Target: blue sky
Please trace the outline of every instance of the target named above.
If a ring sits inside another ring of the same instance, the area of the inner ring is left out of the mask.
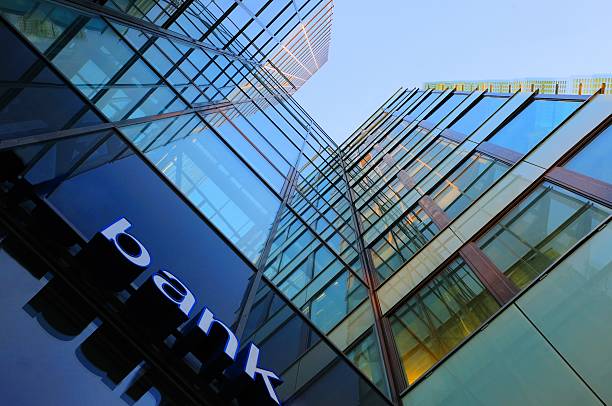
[[[612,72],[612,0],[423,0],[335,0],[334,21],[329,60],[294,96],[337,142],[343,141],[385,100],[398,88],[420,86],[425,80],[506,79],[526,77],[561,76]]]

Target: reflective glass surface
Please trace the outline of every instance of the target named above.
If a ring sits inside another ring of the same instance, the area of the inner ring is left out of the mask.
[[[146,154],[149,159],[210,221],[250,259],[255,263],[260,255],[269,233],[280,204],[279,199],[257,179],[255,175],[208,129],[205,123],[195,117],[186,120],[187,131],[180,130],[178,134],[182,138],[164,146],[149,150]],[[125,127],[121,130],[138,146],[144,145],[143,139],[149,141],[149,123]],[[163,128],[175,124],[174,119],[167,119],[156,124],[156,128]]]
[[[517,304],[542,333],[593,389],[606,404],[612,402],[612,389],[609,384],[612,374],[609,366],[612,361],[612,355],[609,350],[609,338],[612,334],[612,255],[609,245],[612,238],[612,226],[608,226],[596,234],[552,270],[546,278],[536,285],[518,300]]]
[[[612,185],[612,167],[610,164],[610,151],[612,151],[612,126],[609,126],[581,150],[563,166],[566,168]]]
[[[465,210],[471,203],[475,201],[496,181],[509,169],[506,164],[480,153],[474,153],[461,165],[454,171],[436,188],[430,194],[432,198],[446,213],[449,219],[453,219]]]
[[[507,99],[499,97],[483,97],[476,105],[472,107],[453,124],[450,128],[451,130],[459,132],[466,135],[470,135],[496,111]]]
[[[491,142],[501,146],[521,153],[526,154],[574,111],[580,106],[581,102],[541,100],[534,100],[511,121],[490,138]]]
[[[438,123],[459,105],[468,95],[458,95],[453,95],[440,106],[435,109],[433,113],[426,117],[426,120],[434,124]]]
[[[102,122],[81,99],[43,62],[14,35],[4,23],[0,22],[0,52],[4,55],[10,55],[10,63],[0,63],[0,77],[5,84],[0,89],[0,139],[14,138],[60,130],[97,124]],[[44,108],[34,109],[36,105],[44,106]]]
[[[478,245],[500,270],[506,274],[519,288],[525,287],[561,255],[586,234],[595,228],[611,213],[610,209],[560,187],[544,182],[478,241]]]
[[[413,293],[408,301],[390,316],[391,326],[407,380],[411,384],[475,330],[500,307],[491,294],[486,290],[463,260],[456,259],[422,288]]]
[[[438,368],[424,381],[419,384],[403,398],[403,404],[423,406],[495,405],[509,406],[518,405],[601,405],[601,403],[573,371],[521,313],[516,307],[512,306],[501,315]]]

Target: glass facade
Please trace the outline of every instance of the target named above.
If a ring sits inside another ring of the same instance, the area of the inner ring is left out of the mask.
[[[0,292],[2,375],[0,394],[5,404],[263,405],[518,404],[593,404],[610,402],[607,294],[606,286],[612,187],[609,173],[611,96],[555,96],[476,89],[472,91],[425,89],[398,90],[341,145],[337,145],[291,96],[327,61],[334,1],[142,1],[0,0],[0,51],[12,59],[0,67],[0,269],[5,281]]]

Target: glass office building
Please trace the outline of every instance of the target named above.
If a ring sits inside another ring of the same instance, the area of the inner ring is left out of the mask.
[[[589,404],[610,404],[612,310],[610,213],[612,209],[612,171],[607,157],[612,151],[612,95],[542,95],[537,92],[497,93],[486,90],[398,90],[339,147],[291,96],[328,58],[333,1],[141,0],[0,0],[1,65],[0,144],[0,306],[1,395],[4,403],[19,405],[236,405]]]

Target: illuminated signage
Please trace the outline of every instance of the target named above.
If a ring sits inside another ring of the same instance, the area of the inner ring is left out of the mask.
[[[273,372],[259,367],[259,348],[251,342],[239,351],[240,343],[232,330],[214,316],[210,309],[204,308],[190,320],[190,315],[197,300],[187,286],[168,270],[161,270],[155,273],[134,292],[126,302],[126,315],[147,328],[147,335],[153,339],[162,340],[183,324],[182,336],[177,339],[173,347],[177,354],[185,355],[189,352],[199,359],[203,366],[201,374],[206,377],[223,376],[231,385],[233,394],[245,399],[250,399],[258,404],[281,404],[274,389],[283,381]],[[115,291],[122,291],[151,264],[151,257],[145,246],[127,231],[131,226],[127,219],[121,218],[94,236],[79,254],[80,260],[86,263],[88,276],[106,288]]]

